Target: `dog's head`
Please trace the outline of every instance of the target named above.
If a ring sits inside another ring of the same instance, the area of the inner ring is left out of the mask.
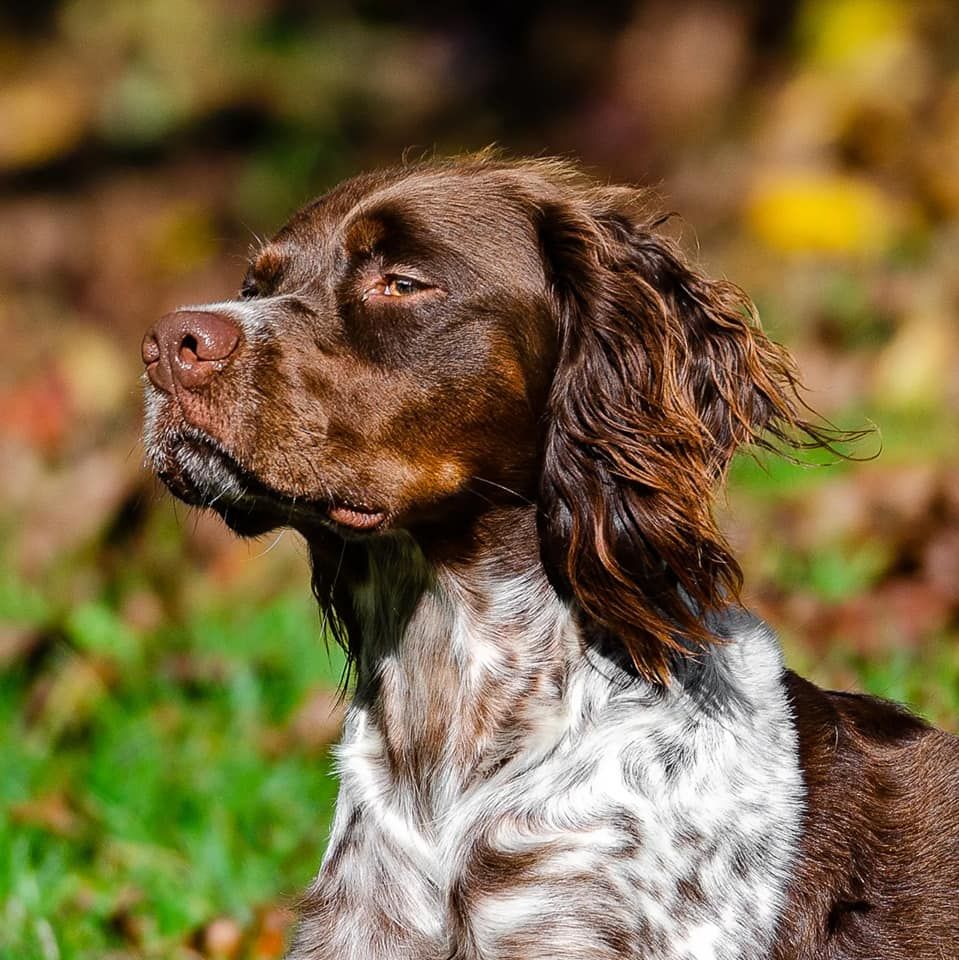
[[[254,253],[238,300],[178,310],[161,319],[143,340],[147,376],[147,445],[152,465],[175,494],[190,503],[212,507],[242,535],[291,524],[316,543],[448,529],[506,502],[536,503],[543,560],[553,582],[588,617],[621,640],[645,675],[662,677],[678,636],[709,641],[701,615],[736,598],[740,571],[712,516],[712,497],[737,448],[744,443],[822,444],[830,437],[805,419],[790,360],[760,329],[749,303],[736,288],[693,272],[647,213],[642,191],[600,187],[564,164],[544,161],[507,162],[485,157],[405,167],[350,180],[300,211],[274,238]]]

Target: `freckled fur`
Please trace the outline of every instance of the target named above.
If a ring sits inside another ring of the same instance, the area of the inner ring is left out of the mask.
[[[408,912],[440,919],[434,929],[420,931],[413,956],[473,958],[756,957],[768,950],[794,856],[803,792],[778,649],[768,630],[745,615],[729,615],[730,642],[710,655],[722,658],[728,690],[717,691],[714,707],[705,711],[679,682],[661,690],[585,647],[580,631],[534,561],[524,575],[500,578],[492,556],[468,570],[431,577],[405,626],[404,638],[365,666],[338,756],[342,793],[325,866],[305,901],[305,919],[291,957],[361,956],[376,895],[362,862],[341,854],[373,834],[377,860],[407,897]],[[681,771],[668,773],[667,759],[680,746],[686,759]],[[531,510],[509,519],[532,531]],[[375,610],[363,615],[388,637]],[[398,551],[407,571],[416,558]],[[344,921],[344,907],[361,926]],[[395,743],[398,730],[411,740]]]

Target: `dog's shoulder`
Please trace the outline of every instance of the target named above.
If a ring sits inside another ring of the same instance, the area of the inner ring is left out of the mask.
[[[793,712],[806,791],[806,813],[802,845],[780,941],[779,960],[826,956],[908,958],[959,956],[959,760],[959,739],[930,725],[897,704],[866,695],[825,691],[787,670],[784,681]]]

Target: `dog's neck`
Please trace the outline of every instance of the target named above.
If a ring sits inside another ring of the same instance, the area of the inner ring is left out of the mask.
[[[359,890],[375,876],[362,870],[367,853],[398,898],[407,897],[437,948],[415,950],[415,956],[451,956],[447,933],[459,929],[461,903],[484,904],[470,930],[480,930],[487,943],[505,943],[516,922],[540,917],[554,877],[601,877],[580,899],[588,921],[590,906],[607,893],[610,857],[625,858],[624,888],[641,891],[622,908],[628,927],[668,915],[678,952],[698,954],[699,930],[716,939],[722,921],[738,944],[752,938],[748,956],[765,955],[798,825],[802,789],[779,652],[774,638],[759,624],[731,611],[714,624],[730,641],[683,661],[668,685],[650,683],[623,664],[623,648],[579,620],[553,589],[538,558],[533,511],[521,510],[498,517],[463,549],[431,560],[420,539],[378,537],[347,562],[349,589],[351,628],[358,631],[358,687],[337,752],[341,791],[326,870],[336,885],[351,877]],[[701,913],[708,896],[676,899],[676,890],[692,876],[701,890],[716,890],[713,912]],[[563,955],[561,922],[557,932],[536,926],[550,956]],[[328,887],[321,875],[314,902],[323,905]],[[726,896],[739,912],[728,914]]]
[[[699,650],[677,661],[669,689],[651,686],[631,671],[623,648],[587,632],[550,583],[538,553],[534,507],[512,507],[489,512],[471,531],[466,547],[434,558],[413,535],[391,534],[358,544],[343,569],[338,607],[348,615],[357,662],[353,717],[361,716],[368,733],[376,739],[394,785],[408,784],[424,818],[433,817],[473,782],[487,776],[521,752],[528,755],[551,748],[562,735],[601,711],[611,691],[628,687],[637,701],[667,699],[687,711],[692,703],[709,714],[751,697],[749,673],[730,660],[736,645]],[[716,619],[714,631],[733,640],[746,628],[741,610]]]
[[[394,778],[412,780],[429,806],[443,803],[436,791],[460,791],[473,777],[481,777],[558,724],[570,665],[582,655],[580,637],[568,609],[550,585],[536,549],[535,507],[501,508],[482,517],[460,553],[445,552],[443,560],[431,559],[418,541],[402,533],[368,541],[362,563],[351,566],[340,604],[350,602],[351,631],[358,632],[355,703],[381,735]]]

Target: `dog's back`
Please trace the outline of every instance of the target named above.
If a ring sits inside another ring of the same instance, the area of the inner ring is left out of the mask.
[[[823,691],[791,672],[785,679],[794,708],[807,796],[807,817],[800,853],[775,956],[779,960],[829,960],[848,957],[917,960],[959,957],[959,739],[929,726],[893,703],[859,695]]]

